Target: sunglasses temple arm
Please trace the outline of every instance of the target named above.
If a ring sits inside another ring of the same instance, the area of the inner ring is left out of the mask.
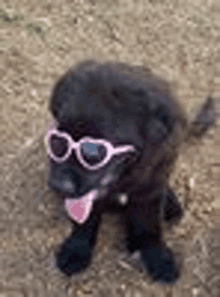
[[[114,149],[115,151],[115,153],[124,153],[128,152],[135,151],[134,147],[132,146],[127,146],[123,147],[119,147]]]

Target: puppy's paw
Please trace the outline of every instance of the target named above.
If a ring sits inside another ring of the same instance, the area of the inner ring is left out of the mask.
[[[62,245],[59,251],[56,256],[57,263],[57,267],[65,274],[70,277],[73,273],[75,273],[79,272],[89,265],[90,259],[91,261],[92,250],[88,240],[86,238],[75,236],[77,237],[72,237],[67,239]]]
[[[161,249],[154,247],[150,248],[141,250],[142,261],[143,261],[146,268],[151,277],[156,281],[163,283],[174,283],[179,276],[179,272],[177,268],[175,260],[172,252],[169,248],[165,247],[161,248]]]

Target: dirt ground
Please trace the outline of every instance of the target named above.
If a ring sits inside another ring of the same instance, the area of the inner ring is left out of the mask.
[[[53,193],[49,192],[46,184],[47,166],[43,137],[50,117],[47,110],[48,100],[54,82],[71,65],[86,58],[97,58],[101,60],[114,60],[148,66],[157,74],[168,79],[176,87],[178,98],[189,114],[193,114],[208,94],[220,99],[220,0],[154,0],[61,0],[2,0],[0,7],[0,52],[1,56],[0,71],[1,80],[0,89],[1,119],[0,130],[1,134],[0,159],[1,171],[0,230],[1,234],[0,251],[0,297],[87,296],[163,297],[220,296],[220,185],[220,135],[219,120],[214,128],[200,141],[190,145],[184,144],[171,182],[185,208],[185,216],[180,225],[166,231],[167,244],[172,246],[182,267],[181,279],[173,286],[163,286],[153,283],[143,271],[137,257],[128,258],[121,242],[122,235],[117,224],[118,217],[106,215],[100,231],[92,265],[82,274],[69,279],[60,274],[55,267],[53,254],[59,244],[70,231],[70,225],[60,202]]]

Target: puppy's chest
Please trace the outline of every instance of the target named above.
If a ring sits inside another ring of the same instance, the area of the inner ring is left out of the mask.
[[[130,195],[125,192],[116,192],[112,193],[106,197],[105,202],[105,207],[107,211],[119,211],[127,209],[127,206],[128,208],[130,201],[129,196]]]
[[[116,193],[116,199],[118,204],[125,207],[126,206],[129,204],[129,194],[128,194],[124,192],[125,193]]]

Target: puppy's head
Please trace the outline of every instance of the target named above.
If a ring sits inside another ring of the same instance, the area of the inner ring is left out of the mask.
[[[80,223],[84,223],[91,211],[93,201],[107,195],[112,188],[117,190],[117,186],[125,177],[132,176],[134,169],[139,168],[138,174],[144,175],[145,168],[155,168],[167,153],[165,148],[170,137],[178,126],[184,127],[185,123],[179,108],[173,101],[167,87],[158,80],[154,80],[148,73],[144,74],[140,69],[123,64],[117,64],[109,63],[101,64],[94,61],[87,61],[72,69],[59,80],[55,86],[50,103],[50,109],[56,121],[55,125],[49,129],[47,136],[49,157],[51,166],[48,182],[50,187],[64,195],[66,208],[70,216]]]

